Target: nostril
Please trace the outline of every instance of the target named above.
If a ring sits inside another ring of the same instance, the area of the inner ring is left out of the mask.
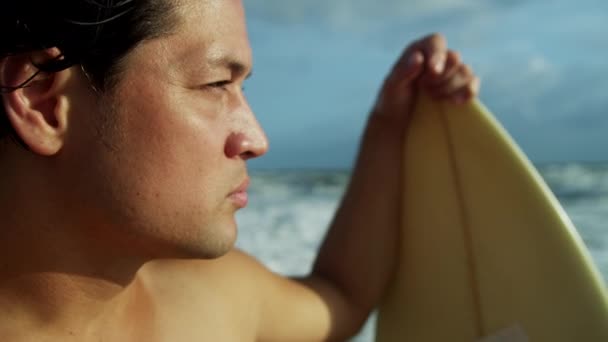
[[[256,157],[257,155],[251,151],[247,151],[243,153],[242,152],[241,157],[244,161],[245,160],[251,159]]]

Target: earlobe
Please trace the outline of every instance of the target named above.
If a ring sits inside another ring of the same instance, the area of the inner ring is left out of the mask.
[[[64,144],[68,122],[67,118],[69,105],[64,93],[70,74],[69,69],[54,73],[47,73],[41,72],[32,64],[61,56],[58,49],[49,49],[32,55],[11,56],[4,59],[0,68],[1,84],[5,86],[18,86],[28,81],[26,85],[2,94],[4,107],[9,120],[17,134],[32,152],[46,156],[51,156],[56,154],[60,151]]]

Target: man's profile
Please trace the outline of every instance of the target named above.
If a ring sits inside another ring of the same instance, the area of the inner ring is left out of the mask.
[[[310,277],[292,280],[271,273],[252,258],[234,249],[237,229],[233,214],[247,205],[247,161],[265,154],[269,144],[241,89],[253,66],[241,0],[76,0],[70,1],[10,0],[0,5],[0,84],[3,96],[0,111],[0,282],[0,339],[4,341],[293,341],[343,340],[355,334],[378,302],[391,275],[397,218],[399,158],[393,158],[398,152],[413,94],[421,88],[449,101],[464,102],[476,95],[480,82],[438,34],[411,43],[388,76],[369,119],[350,186],[333,221]]]

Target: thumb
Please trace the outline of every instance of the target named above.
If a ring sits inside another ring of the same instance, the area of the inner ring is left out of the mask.
[[[398,118],[407,116],[411,110],[416,93],[417,88],[416,84],[424,69],[423,63],[424,57],[421,52],[414,52],[402,63],[396,65],[387,79],[378,98],[374,111],[375,115],[385,116]]]

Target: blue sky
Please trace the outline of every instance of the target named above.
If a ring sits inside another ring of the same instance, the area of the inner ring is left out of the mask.
[[[348,168],[352,164],[361,131],[382,79],[407,43],[425,34],[438,31],[446,35],[452,48],[459,50],[481,77],[483,82],[481,98],[493,111],[534,162],[571,161],[608,161],[608,2],[604,0],[339,0],[245,0],[248,13],[249,32],[255,58],[254,75],[246,85],[248,97],[271,141],[271,150],[266,156],[251,163],[255,168]]]

